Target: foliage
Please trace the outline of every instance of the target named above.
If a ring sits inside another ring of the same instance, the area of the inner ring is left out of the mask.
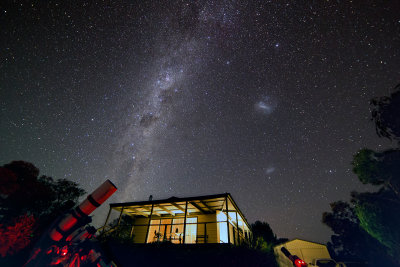
[[[14,161],[1,167],[0,168],[0,223],[2,226],[2,235],[6,235],[10,238],[9,242],[13,242],[11,236],[18,237],[20,243],[15,243],[26,245],[40,236],[60,214],[73,207],[77,202],[79,197],[86,192],[75,183],[64,179],[58,180],[45,176],[38,177],[40,171],[31,163],[20,161]],[[10,249],[9,253],[15,252],[24,246],[19,245],[4,245]],[[15,229],[21,229],[17,236]],[[27,231],[31,228],[32,232]]]
[[[373,107],[372,114],[372,120],[374,120],[378,136],[387,138],[391,140],[395,140],[400,141],[400,88],[400,84],[395,87],[395,92],[388,97],[386,96],[372,99],[370,102]]]
[[[275,245],[274,243],[269,243],[264,240],[264,238],[259,236],[255,241],[255,243],[254,248],[264,252],[273,253],[273,249]]]
[[[331,212],[324,212],[322,222],[332,229],[334,233],[331,238],[331,242],[328,242],[328,248],[331,254],[341,261],[364,261],[368,262],[373,266],[389,266],[393,265],[386,252],[386,248],[371,236],[360,226],[360,222],[355,211],[354,205],[343,201],[331,203]]]
[[[376,193],[352,193],[352,200],[355,204],[355,213],[360,222],[360,227],[364,229],[369,234],[383,245],[387,247],[389,254],[395,257],[398,257],[397,253],[400,251],[400,228],[398,227],[400,224],[400,201],[398,201],[392,192],[387,190],[381,190]]]
[[[400,149],[391,149],[381,152],[377,152],[367,149],[362,149],[353,159],[354,172],[362,183],[376,185],[384,185],[379,191],[374,193],[352,193],[352,201],[356,215],[359,220],[361,228],[387,248],[389,254],[400,264],[400,256],[397,251],[400,251],[400,231],[398,226],[400,223],[400,197],[399,193],[400,177]],[[372,111],[372,118],[375,122],[376,129],[378,136],[400,141],[400,85],[398,85],[395,92],[389,97],[383,97],[372,99],[371,102],[374,108]]]
[[[364,184],[368,184],[379,185],[384,182],[381,175],[382,168],[382,164],[379,155],[373,151],[365,148],[361,150],[354,156],[352,164],[353,166],[353,172],[358,176],[360,181]]]
[[[33,164],[22,161],[14,161],[9,164],[4,165],[0,170],[0,185],[5,185],[10,186],[14,189],[10,191],[0,200],[1,207],[0,216],[0,223],[9,218],[13,218],[28,213],[34,215],[35,218],[42,219],[51,215],[60,213],[74,206],[80,196],[86,192],[77,185],[76,183],[65,179],[53,180],[53,178],[45,176],[38,177],[39,171]]]
[[[50,208],[43,211],[42,215],[53,214],[57,213],[57,211],[62,210],[67,210],[73,207],[78,200],[80,196],[84,195],[85,193],[84,189],[79,188],[77,183],[64,179],[54,180],[52,177],[42,176],[37,180],[47,187],[51,189],[52,193],[50,200],[52,204],[48,206]]]
[[[287,242],[290,240],[287,238],[278,238],[276,242],[276,245],[282,244]]]
[[[399,192],[400,178],[400,150],[396,149],[392,149],[381,152],[376,152],[369,149],[363,149],[355,155],[352,163],[354,172],[362,183],[376,185],[383,185],[383,187],[379,192],[371,193],[352,193],[352,201],[355,206],[355,213],[360,223],[360,227],[364,229],[367,233],[377,240],[388,249],[389,254],[400,259],[396,252],[400,250],[400,231],[398,227],[400,224],[400,198]]]
[[[4,226],[0,223],[0,255],[4,258],[7,254],[12,255],[24,248],[30,243],[30,238],[33,232],[33,228],[35,221],[33,216],[24,215],[14,220],[14,225]]]
[[[116,242],[125,244],[128,243],[132,243],[133,238],[132,231],[132,227],[134,224],[134,218],[128,215],[123,215],[119,224],[118,223],[118,218],[113,221],[109,223],[107,228],[111,230],[105,232],[99,237],[101,241],[105,242],[109,240],[111,240],[116,241]]]
[[[400,227],[400,197],[399,193],[400,183],[400,148],[378,152],[368,149],[361,149],[353,158],[353,171],[362,183],[381,186],[377,192],[358,193],[354,192],[351,195],[351,204],[339,201],[331,204],[332,212],[323,214],[323,222],[335,232],[329,245],[339,256],[354,256],[368,260],[376,266],[396,266],[400,264]],[[376,98],[371,100],[372,109],[372,119],[375,123],[377,136],[400,141],[400,85],[398,85],[395,92],[389,97]]]
[[[252,233],[254,238],[261,237],[263,237],[264,240],[268,242],[276,242],[277,238],[275,234],[273,232],[270,226],[267,222],[256,221],[256,222],[251,225]]]
[[[375,152],[369,149],[362,149],[355,155],[352,163],[353,167],[353,171],[358,177],[361,182],[365,184],[379,185],[383,185],[394,192],[395,194],[399,195],[400,175],[400,150],[396,149],[392,149],[381,152]]]
[[[273,232],[269,224],[265,222],[257,221],[251,225],[252,232],[253,236],[252,242],[252,246],[257,249],[267,252],[273,252],[273,247],[278,243],[276,235]]]
[[[5,168],[0,168],[0,194],[6,196],[7,196],[15,192],[19,187],[17,183],[17,179],[16,175],[12,171]]]

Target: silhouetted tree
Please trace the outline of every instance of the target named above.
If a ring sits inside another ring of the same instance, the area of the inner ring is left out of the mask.
[[[354,191],[351,195],[351,203],[337,202],[331,205],[333,213],[324,213],[323,220],[335,233],[329,246],[335,251],[343,254],[356,255],[360,258],[364,258],[372,254],[367,250],[379,253],[376,257],[369,258],[371,263],[377,258],[387,263],[375,262],[375,266],[395,266],[400,265],[400,197],[399,193],[400,183],[400,149],[390,149],[379,153],[369,149],[361,149],[353,158],[353,171],[362,183],[381,186],[378,192],[358,193]],[[370,101],[373,106],[372,115],[378,136],[400,141],[400,85],[398,85],[395,92],[389,97],[374,98]]]
[[[273,232],[270,226],[267,222],[256,221],[255,223],[251,224],[251,228],[253,237],[252,241],[252,245],[254,248],[269,252],[273,252],[273,247],[278,243],[276,235]]]
[[[400,259],[398,253],[400,250],[400,203],[392,191],[382,189],[378,192],[372,193],[360,193],[352,192],[352,201],[354,204],[355,213],[360,223],[360,227],[364,229],[367,233],[378,241],[387,248],[388,253],[399,261]]]
[[[134,217],[127,215],[123,215],[119,224],[118,226],[118,222],[119,218],[116,219],[109,223],[107,227],[107,231],[103,233],[99,236],[99,238],[102,242],[106,242],[110,240],[112,240],[122,244],[127,243],[132,243],[133,238],[132,229],[132,228],[134,224]]]
[[[85,192],[74,182],[63,179],[59,180],[53,180],[53,178],[45,176],[38,177],[40,171],[31,163],[23,161],[13,161],[0,167],[0,223],[1,227],[0,234],[0,240],[9,239],[11,231],[22,233],[30,233],[25,237],[19,237],[18,240],[24,240],[23,244],[29,244],[26,240],[33,240],[40,236],[60,214],[76,205],[78,200]],[[9,252],[15,253],[14,247],[20,249],[25,246],[20,245],[7,245]],[[3,250],[2,255],[6,254]],[[5,246],[1,248],[5,250]]]
[[[39,170],[32,164],[24,161],[14,161],[3,166],[1,171],[2,175],[0,178],[1,181],[6,181],[13,189],[0,200],[1,209],[0,214],[0,222],[5,224],[7,220],[12,220],[16,217],[28,213],[36,218],[38,218],[41,212],[43,212],[45,204],[51,201],[51,197],[52,193],[50,188],[44,185],[38,181]],[[6,182],[2,182],[3,185]]]
[[[361,182],[365,184],[379,185],[383,185],[390,190],[392,190],[399,197],[400,171],[400,150],[394,149],[388,150],[381,152],[375,152],[369,149],[362,149],[355,155],[352,163],[353,167],[353,171],[358,177]]]
[[[352,193],[352,200],[355,212],[360,222],[360,226],[369,234],[387,248],[390,255],[397,259],[400,265],[400,230],[398,226],[400,225],[400,197],[399,193],[400,183],[400,151],[398,148],[378,152],[368,149],[363,149],[356,154],[352,163],[354,172],[362,183],[382,186],[379,192],[371,193]],[[377,133],[379,137],[385,137],[394,140],[400,141],[400,85],[398,85],[395,92],[389,97],[382,97],[371,100],[371,103],[374,107],[372,114],[372,118],[375,122]]]
[[[323,215],[322,222],[332,229],[334,233],[331,238],[331,242],[328,242],[328,248],[332,256],[341,261],[361,261],[369,263],[370,266],[395,266],[387,254],[387,248],[371,236],[360,226],[360,222],[354,209],[354,205],[341,201],[330,203],[332,212],[325,212]]]
[[[28,213],[39,220],[53,218],[64,211],[73,207],[81,196],[86,192],[79,187],[77,183],[65,179],[55,180],[50,177],[44,176],[38,177],[40,171],[33,164],[22,161],[14,161],[3,166],[0,170],[0,184],[6,184],[13,188],[5,197],[0,199],[1,210],[0,211],[0,222]]]
[[[35,222],[33,216],[24,215],[15,219],[13,224],[6,226],[0,224],[0,256],[4,257],[8,255],[12,255],[17,253],[21,250],[28,246],[31,240],[31,236],[33,233],[33,229]]]
[[[38,178],[39,182],[48,188],[50,188],[52,193],[50,198],[51,204],[47,209],[43,210],[42,215],[55,214],[60,212],[58,211],[64,211],[73,207],[77,202],[80,196],[85,195],[85,190],[79,188],[78,184],[74,182],[70,181],[66,179],[59,179],[55,180],[51,177],[45,176],[44,175]]]
[[[387,138],[391,140],[395,140],[400,141],[400,88],[400,84],[395,87],[395,92],[388,96],[381,97],[372,99],[370,102],[373,107],[372,114],[372,120],[375,120],[376,130],[378,136]]]

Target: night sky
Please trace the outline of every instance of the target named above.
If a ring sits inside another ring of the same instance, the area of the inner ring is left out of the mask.
[[[371,188],[361,184],[351,170],[352,155],[364,147],[380,150],[391,145],[389,141],[378,138],[370,118],[369,100],[374,97],[388,95],[400,79],[400,1],[394,1],[239,1],[138,1],[19,1],[9,4],[1,3],[0,11],[0,165],[19,159],[32,162],[46,175],[78,181],[89,193],[106,179],[112,180],[119,188],[110,202],[147,200],[150,194],[156,199],[230,192],[250,223],[256,220],[268,221],[278,237],[299,238],[320,242],[327,242],[331,233],[321,222],[322,212],[330,210],[329,203],[339,200],[348,200],[351,190],[363,191]],[[102,208],[94,217],[95,223],[104,222],[106,209]]]

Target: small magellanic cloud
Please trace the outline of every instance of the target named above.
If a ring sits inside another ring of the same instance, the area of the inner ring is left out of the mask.
[[[271,174],[275,171],[275,167],[271,166],[267,168],[266,168],[265,172],[267,175]]]

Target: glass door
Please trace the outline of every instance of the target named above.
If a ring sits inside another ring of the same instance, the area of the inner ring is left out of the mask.
[[[192,244],[190,243],[196,243],[197,233],[197,217],[193,217],[195,218],[187,218],[186,223],[185,244],[186,243]]]

